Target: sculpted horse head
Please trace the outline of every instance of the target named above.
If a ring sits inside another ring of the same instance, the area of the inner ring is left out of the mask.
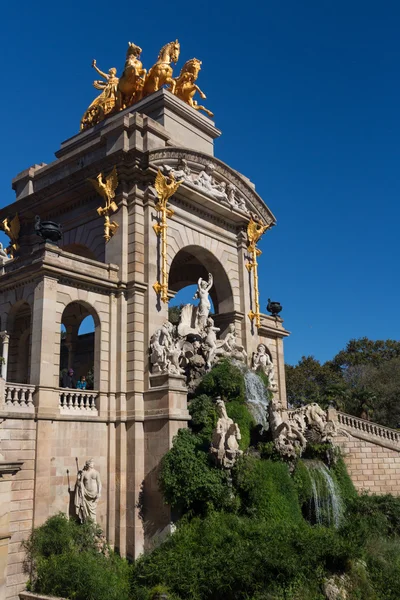
[[[118,89],[120,93],[120,108],[124,108],[140,100],[144,83],[144,77],[147,72],[143,67],[140,60],[140,56],[142,49],[134,43],[128,42],[128,47],[126,55],[126,60],[123,73],[119,81]]]
[[[158,55],[158,59],[154,66],[149,71],[143,90],[143,96],[146,96],[158,90],[165,84],[170,84],[171,88],[175,89],[175,81],[172,77],[173,70],[170,63],[175,63],[178,61],[180,52],[180,45],[178,39],[163,46]]]

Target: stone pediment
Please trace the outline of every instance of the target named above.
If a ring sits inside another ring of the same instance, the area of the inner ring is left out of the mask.
[[[171,147],[150,151],[148,155],[149,164],[161,169],[165,175],[172,172],[177,180],[182,180],[181,188],[186,185],[190,188],[197,191],[242,215],[248,219],[252,213],[256,215],[266,224],[275,226],[276,218],[262,199],[256,192],[253,184],[245,177],[218,159],[207,154],[194,150],[176,147]]]

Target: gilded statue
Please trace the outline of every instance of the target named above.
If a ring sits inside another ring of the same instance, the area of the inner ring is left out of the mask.
[[[269,225],[265,225],[261,223],[258,219],[251,216],[247,228],[248,246],[249,252],[256,248],[255,247],[259,240],[265,232],[269,227]],[[257,256],[262,253],[257,249]]]
[[[8,218],[4,219],[1,223],[1,228],[6,234],[10,238],[10,243],[6,250],[7,254],[13,259],[15,254],[19,247],[18,241],[20,230],[20,223],[18,213],[11,220]]]
[[[103,173],[99,173],[96,179],[88,179],[92,184],[98,193],[98,194],[102,196],[105,201],[105,206],[101,206],[97,208],[98,215],[104,217],[104,237],[107,243],[115,233],[118,227],[116,222],[111,222],[109,216],[118,210],[118,207],[114,200],[115,196],[115,191],[118,185],[118,177],[116,168],[115,166],[104,182]]]
[[[178,189],[183,181],[176,181],[173,172],[166,178],[159,169],[156,177],[154,186],[156,190],[158,198],[158,202],[155,207],[160,214],[160,222],[153,225],[153,228],[157,236],[161,236],[161,281],[154,282],[153,288],[157,294],[160,294],[161,299],[164,303],[168,302],[168,284],[167,261],[167,218],[173,217],[174,211],[167,207],[168,200]]]
[[[126,55],[126,60],[123,73],[118,84],[118,94],[117,109],[122,110],[132,105],[140,100],[142,96],[147,70],[143,68],[142,62],[140,60],[141,48],[133,43],[128,42],[128,49]]]
[[[213,117],[213,113],[203,106],[198,104],[193,98],[196,92],[198,92],[201,98],[205,100],[206,96],[195,83],[198,77],[198,74],[201,68],[201,61],[195,58],[194,58],[187,61],[182,68],[179,77],[175,79],[175,88],[171,86],[170,91],[173,93],[179,98],[196,110],[203,110],[208,116]]]
[[[102,91],[100,95],[92,102],[84,114],[81,121],[81,130],[84,130],[93,126],[100,122],[113,113],[116,107],[119,92],[118,91],[118,86],[119,80],[116,76],[117,72],[116,68],[110,68],[108,74],[103,72],[97,67],[96,60],[92,60],[92,66],[105,81],[99,80],[95,80],[92,85],[97,89]]]
[[[174,94],[176,82],[172,77],[173,71],[170,63],[175,63],[178,61],[180,52],[180,45],[178,40],[169,43],[162,47],[159,53],[157,61],[149,71],[144,85],[142,98],[157,91],[165,84],[169,84],[171,87],[171,92]]]

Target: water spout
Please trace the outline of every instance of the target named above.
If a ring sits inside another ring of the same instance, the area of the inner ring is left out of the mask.
[[[318,524],[338,528],[341,523],[343,515],[343,505],[340,494],[328,468],[323,462],[315,460],[305,460],[304,462],[310,477],[312,492],[312,496],[310,508],[311,517]]]

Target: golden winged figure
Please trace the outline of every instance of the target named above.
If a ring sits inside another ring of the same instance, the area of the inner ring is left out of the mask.
[[[118,185],[118,179],[116,165],[113,169],[106,179],[104,183],[103,177],[103,173],[99,173],[96,179],[88,179],[92,184],[98,193],[104,198],[106,202],[105,207],[99,207],[97,210],[100,216],[110,211],[115,212],[118,210],[118,206],[114,201],[115,195],[115,191]]]
[[[159,202],[155,209],[159,210],[165,208],[168,200],[177,190],[183,181],[176,181],[173,173],[167,177],[164,176],[160,169],[159,169],[156,177],[154,186],[156,190]]]
[[[20,222],[18,214],[16,214],[11,221],[7,218],[2,221],[1,227],[6,234],[10,239],[10,245],[6,250],[8,254],[12,257],[14,257],[14,253],[18,248],[18,241],[20,230]]]
[[[261,237],[264,233],[269,227],[269,225],[263,225],[260,221],[256,220],[251,216],[247,229],[248,244],[249,248],[254,248]]]

